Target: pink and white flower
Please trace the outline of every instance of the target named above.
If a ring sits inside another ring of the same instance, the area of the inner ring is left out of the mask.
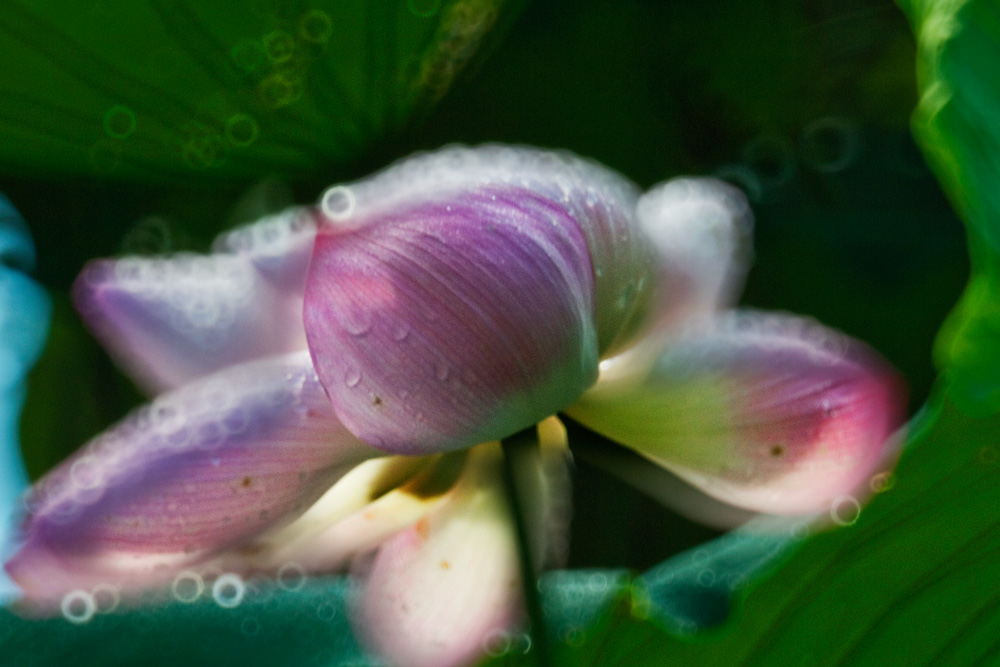
[[[217,575],[353,569],[359,581],[354,624],[372,649],[399,665],[462,665],[482,654],[484,637],[518,622],[522,611],[518,548],[503,481],[501,439],[535,426],[538,446],[516,469],[534,563],[558,567],[566,547],[569,452],[560,412],[662,465],[711,496],[752,511],[779,514],[818,513],[867,482],[887,453],[890,434],[901,424],[901,388],[893,371],[865,346],[800,317],[730,310],[749,261],[751,214],[740,191],[712,179],[677,179],[643,194],[626,179],[599,165],[562,153],[487,145],[411,157],[368,179],[327,190],[319,207],[289,210],[219,237],[211,254],[95,261],[75,285],[77,306],[101,342],[154,398],[40,481],[30,494],[22,547],[6,567],[36,609],[56,609],[69,593],[111,587],[121,595]]]

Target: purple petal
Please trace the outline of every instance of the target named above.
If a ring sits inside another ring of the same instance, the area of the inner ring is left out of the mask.
[[[305,336],[301,320],[303,291],[316,228],[312,216],[304,210],[293,209],[220,237],[216,242],[217,254],[206,256],[183,254],[167,258],[132,258],[93,261],[80,276],[73,290],[77,306],[96,336],[143,387],[154,393],[179,386],[190,380],[247,360],[305,349]]]
[[[904,394],[900,380],[885,363],[862,345],[805,320],[784,316],[738,313],[671,345],[652,367],[628,377],[616,375],[599,383],[569,414],[586,425],[656,461],[710,495],[740,507],[774,514],[805,513],[827,510],[841,496],[859,489],[892,451],[892,434],[902,425]]]
[[[577,159],[527,150],[490,148],[476,150],[454,149],[413,159],[358,185],[330,189],[324,199],[324,211],[339,222],[320,228],[306,289],[305,326],[315,364],[340,418],[359,437],[391,452],[416,453],[454,449],[506,436],[567,406],[595,380],[598,355],[638,321],[649,295],[652,260],[633,220],[634,189],[620,177]]]
[[[103,435],[43,479],[31,492],[24,544],[6,568],[30,599],[49,603],[68,590],[103,584],[129,589],[147,587],[168,581],[179,570],[204,561],[219,551],[236,545],[306,509],[348,468],[378,453],[352,436],[335,417],[305,351],[241,365],[199,381],[158,399]]]
[[[397,667],[456,667],[472,663],[484,654],[491,636],[509,630],[521,615],[521,584],[515,536],[499,475],[501,448],[494,444],[472,449],[466,471],[446,502],[412,527],[400,532],[382,545],[362,580],[360,594],[355,603],[355,622],[359,632],[369,646]]]

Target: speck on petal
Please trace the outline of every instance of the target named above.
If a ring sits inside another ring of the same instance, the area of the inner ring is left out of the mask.
[[[423,519],[443,502],[464,468],[466,456],[464,451],[421,457],[390,457],[365,462],[346,475],[304,514],[291,523],[264,535],[251,546],[253,568],[272,572],[288,561],[296,563],[308,572],[321,573],[344,571],[358,555],[370,552],[391,536]],[[239,563],[225,563],[223,569],[239,567]]]
[[[706,329],[674,342],[649,368],[633,377],[599,383],[568,413],[580,422],[658,462],[708,494],[746,509],[777,514],[825,512],[836,498],[863,484],[890,451],[893,434],[903,423],[904,390],[897,376],[879,357],[859,343],[809,321],[788,316],[745,312],[728,315]]]
[[[452,148],[407,160],[363,182],[349,185],[352,206],[320,228],[310,270],[304,311],[307,336],[319,374],[341,419],[356,435],[389,452],[413,454],[461,448],[514,433],[570,404],[595,379],[597,358],[638,326],[652,290],[652,255],[634,216],[635,188],[619,175],[575,157],[526,149],[490,146],[477,149]]]
[[[39,482],[28,497],[29,514],[24,525],[24,544],[5,567],[30,600],[44,606],[70,590],[104,584],[132,590],[162,584],[178,572],[245,541],[304,510],[349,468],[379,453],[350,435],[336,418],[311,365],[307,351],[237,366],[165,395],[99,437]]]
[[[310,213],[300,209],[293,209],[223,235],[215,242],[216,254],[204,256],[187,253],[164,258],[127,257],[115,260],[98,260],[89,264],[74,285],[75,304],[98,339],[144,388],[152,392],[175,388],[188,381],[244,361],[306,348],[301,318],[303,291],[316,226]]]
[[[515,535],[499,474],[501,452],[497,443],[472,449],[465,473],[446,501],[423,519],[385,542],[361,576],[352,619],[360,635],[375,652],[399,667],[456,667],[469,664],[484,653],[486,639],[494,632],[509,630],[521,614],[521,584]]]

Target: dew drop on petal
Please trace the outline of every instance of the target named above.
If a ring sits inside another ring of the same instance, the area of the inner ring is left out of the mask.
[[[406,324],[397,324],[393,331],[393,339],[399,342],[405,341],[409,335],[409,329]]]
[[[353,214],[356,202],[354,193],[351,189],[345,186],[334,186],[324,192],[321,202],[321,209],[324,215],[330,220],[339,221],[348,219]]]
[[[92,591],[92,595],[95,605],[95,609],[97,613],[105,614],[115,610],[118,606],[120,602],[120,593],[116,587],[106,584],[102,584],[95,587]]]
[[[242,601],[246,591],[246,587],[241,577],[233,573],[227,573],[222,575],[213,583],[212,590],[212,594],[213,598],[218,605],[225,608],[233,608],[238,606]]]
[[[203,594],[205,587],[204,582],[201,576],[195,572],[188,570],[180,573],[176,576],[171,586],[171,591],[174,598],[180,602],[185,603],[191,603],[197,600]]]
[[[66,594],[63,598],[61,604],[61,612],[65,619],[74,624],[82,624],[90,621],[96,612],[97,607],[93,596],[89,592],[77,589]]]
[[[354,388],[358,386],[361,380],[361,376],[360,372],[355,369],[349,369],[345,375],[344,381],[346,386],[350,388]]]

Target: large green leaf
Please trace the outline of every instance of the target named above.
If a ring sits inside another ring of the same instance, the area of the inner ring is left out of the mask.
[[[637,623],[631,613],[637,606],[626,597],[594,630],[575,658],[582,665],[756,665],[863,666],[1000,664],[1000,593],[995,582],[1000,581],[1000,455],[1000,418],[978,420],[964,416],[949,403],[937,414],[923,416],[918,423],[935,422],[926,432],[917,434],[896,473],[892,486],[864,509],[855,524],[809,539],[789,560],[751,592],[727,624],[712,632],[685,638],[666,635],[658,623]]]
[[[994,416],[1000,401],[1000,311],[997,307],[1000,204],[996,188],[1000,169],[1000,6],[996,2],[947,1],[907,4],[920,48],[921,102],[913,123],[928,158],[968,226],[974,273],[970,285],[939,340],[938,358],[945,375],[937,397],[914,422],[914,431],[890,488],[864,509],[855,524],[811,538],[744,599],[739,612],[718,630],[685,638],[665,634],[660,625],[634,621],[635,597],[625,597],[592,631],[589,641],[572,658],[581,665],[887,665],[1000,665],[1000,448],[1000,417]]]
[[[109,0],[62,2],[47,0],[10,0],[0,16],[0,98],[0,167],[5,171],[112,175],[151,178],[215,175],[243,177],[272,173],[301,174],[353,157],[370,142],[400,128],[404,120],[425,109],[443,93],[498,18],[503,0],[268,0],[200,2]]]
[[[945,369],[953,398],[965,409],[993,413],[1000,408],[1000,276],[1000,97],[1000,4],[986,0],[899,0],[912,23],[918,38],[917,72],[922,96],[913,121],[914,131],[930,163],[967,226],[973,274],[966,292],[946,323],[936,347],[939,364]]]

